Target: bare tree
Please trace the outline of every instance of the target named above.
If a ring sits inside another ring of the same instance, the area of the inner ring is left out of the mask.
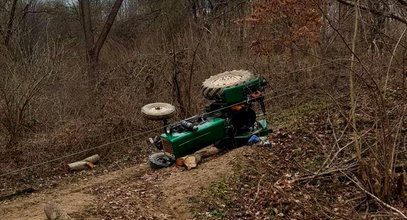
[[[105,42],[120,8],[122,4],[123,0],[116,0],[113,5],[101,32],[98,37],[95,43],[95,39],[92,26],[92,22],[90,4],[90,0],[79,0],[80,14],[85,41],[86,49],[86,57],[88,65],[88,73],[91,79],[94,83],[98,78],[97,74],[95,70],[99,60],[99,55],[102,48]]]
[[[358,5],[359,9],[363,10],[368,11],[373,14],[377,16],[384,16],[382,17],[393,19],[397,21],[402,23],[407,24],[407,19],[401,16],[394,13],[387,13],[381,10],[376,9],[374,8],[370,8],[366,6],[362,5]],[[351,1],[345,0],[335,0],[338,2],[342,4],[350,6],[355,7],[355,3]],[[403,5],[407,5],[407,2],[404,0],[398,0],[399,3]]]

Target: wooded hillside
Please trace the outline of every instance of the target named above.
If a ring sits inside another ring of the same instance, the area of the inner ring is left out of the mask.
[[[244,69],[266,78],[268,82],[266,101],[267,116],[274,129],[274,149],[287,157],[282,140],[292,141],[293,145],[289,151],[298,159],[319,158],[306,164],[296,161],[297,168],[291,170],[293,176],[297,169],[302,175],[296,177],[300,185],[317,183],[323,187],[325,178],[344,185],[350,185],[362,195],[350,208],[357,211],[345,216],[328,212],[330,217],[339,219],[351,216],[360,218],[395,219],[406,218],[407,196],[407,107],[406,97],[407,63],[407,0],[127,0],[0,0],[0,194],[7,194],[12,188],[45,185],[61,176],[69,176],[63,165],[96,153],[102,156],[102,165],[117,170],[116,164],[136,164],[144,162],[150,150],[144,142],[151,134],[134,135],[157,128],[158,124],[141,118],[140,107],[151,102],[168,102],[177,107],[176,120],[199,114],[208,102],[202,97],[200,88],[203,81],[211,75],[234,69]],[[254,208],[261,213],[272,203],[266,200],[262,205],[248,207],[249,217],[236,216],[229,210],[224,210],[222,217],[229,219],[256,219]],[[297,210],[287,212],[281,218],[293,219],[298,210],[313,213],[312,209],[297,204]],[[256,175],[273,176],[261,168],[269,165],[264,157],[256,167]],[[249,195],[257,197],[263,177],[256,180]],[[247,204],[239,196],[233,205]],[[302,218],[320,218],[322,215],[307,215]],[[284,187],[277,190],[283,196]],[[263,219],[269,214],[259,214]],[[93,148],[112,142],[107,146]],[[216,199],[205,198],[216,203]]]

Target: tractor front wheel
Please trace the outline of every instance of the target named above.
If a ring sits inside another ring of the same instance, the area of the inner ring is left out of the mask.
[[[166,103],[162,103],[158,102],[156,103],[151,103],[146,105],[142,107],[141,111],[144,117],[151,120],[165,120],[169,119],[174,116],[175,112],[175,108],[173,105]]]
[[[160,153],[155,153],[149,156],[149,161],[150,167],[154,169],[158,169],[168,167],[172,165],[174,161],[163,152],[158,152]]]

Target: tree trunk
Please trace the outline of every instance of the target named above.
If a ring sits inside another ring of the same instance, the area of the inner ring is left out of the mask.
[[[102,48],[105,42],[120,8],[124,0],[116,0],[114,3],[106,21],[100,34],[96,42],[95,41],[92,25],[92,21],[91,14],[90,4],[89,0],[79,0],[80,14],[85,41],[86,53],[86,58],[88,67],[87,70],[89,78],[91,85],[95,85],[98,81],[99,77],[97,70],[97,66],[99,61],[99,55]]]
[[[361,147],[360,145],[358,132],[356,126],[356,113],[355,115],[356,105],[355,89],[354,82],[354,73],[353,71],[355,63],[355,52],[357,36],[359,19],[359,0],[358,0],[356,4],[354,5],[355,9],[354,31],[354,33],[352,41],[352,50],[351,61],[349,77],[350,104],[351,110],[350,114],[351,124],[353,130],[352,134],[353,132],[354,145],[356,157],[359,163],[363,162],[362,161],[361,154]]]
[[[12,31],[13,27],[14,19],[16,11],[17,5],[18,0],[14,0],[12,4],[12,6],[9,19],[8,21],[6,34],[5,36],[4,43],[6,46],[8,45],[12,35]]]
[[[94,52],[95,58],[94,56],[96,63],[98,60],[99,55],[101,48],[102,48],[109,33],[120,8],[123,2],[123,0],[116,0],[114,3],[103,28],[95,45]]]
[[[98,59],[95,58],[94,47],[94,36],[92,26],[91,18],[90,5],[89,0],[79,0],[80,12],[80,19],[82,24],[83,32],[85,40],[86,56],[87,65],[87,69],[89,80],[93,84],[95,80],[95,78],[94,74]]]

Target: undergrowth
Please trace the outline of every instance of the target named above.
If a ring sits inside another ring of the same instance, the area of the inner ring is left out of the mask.
[[[365,218],[386,219],[386,217],[379,217],[384,210],[380,205],[375,205],[364,197],[364,193],[357,189],[346,175],[352,175],[354,168],[347,169],[345,175],[336,169],[344,157],[349,159],[352,155],[346,150],[337,154],[338,158],[332,157],[335,147],[332,133],[340,127],[346,127],[340,114],[334,114],[336,106],[332,103],[313,101],[285,111],[279,116],[274,118],[274,126],[279,128],[269,137],[273,145],[272,150],[255,146],[247,147],[246,153],[236,160],[233,174],[208,187],[202,189],[198,197],[193,198],[196,203],[191,208],[198,219],[353,219]],[[348,140],[349,133],[345,135],[344,139]],[[332,124],[327,122],[332,120]]]

